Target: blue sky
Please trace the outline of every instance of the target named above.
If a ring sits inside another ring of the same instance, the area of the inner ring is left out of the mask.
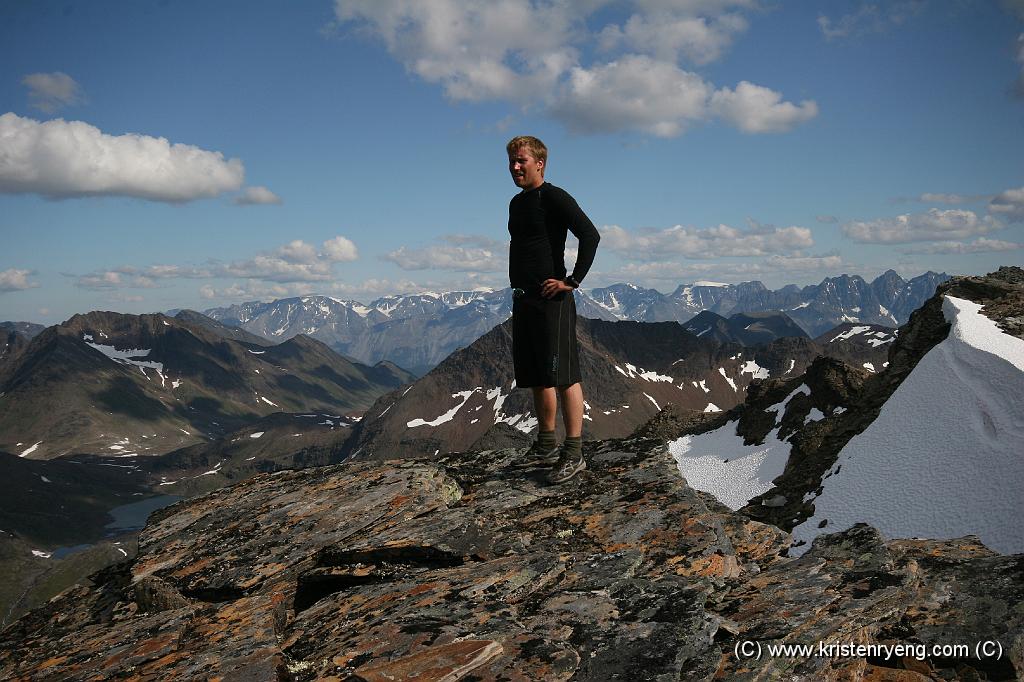
[[[344,0],[316,2],[11,2],[0,3],[0,319],[53,323],[92,309],[144,312],[318,293],[367,302],[383,294],[506,286],[507,202],[516,190],[507,173],[504,144],[513,134],[537,134],[550,148],[547,179],[573,194],[604,236],[585,288],[627,281],[669,292],[684,282],[760,280],[773,287],[847,273],[871,278],[890,268],[909,278],[928,270],[975,274],[1022,262],[1024,235],[1024,1],[976,0],[806,3],[771,0]]]

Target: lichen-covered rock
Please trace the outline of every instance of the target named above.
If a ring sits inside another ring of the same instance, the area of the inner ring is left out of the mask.
[[[1021,603],[1024,592],[1021,557],[998,556],[971,540],[887,542],[864,526],[821,539],[799,560],[782,557],[788,534],[731,511],[685,485],[664,445],[650,439],[589,444],[588,469],[563,486],[546,486],[542,470],[523,464],[517,449],[466,453],[438,459],[361,463],[269,474],[160,511],[141,537],[138,557],[94,576],[91,584],[70,589],[0,633],[0,679],[279,680],[530,680],[913,679],[913,675],[951,679],[1008,679],[1024,670]],[[1000,661],[933,657],[880,662],[872,658],[807,657],[737,658],[738,643],[894,642],[955,643],[959,638],[998,641],[1007,653]]]

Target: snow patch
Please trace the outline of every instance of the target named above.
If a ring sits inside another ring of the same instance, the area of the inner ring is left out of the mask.
[[[164,381],[163,372],[163,364],[158,362],[138,360],[134,358],[147,357],[151,351],[150,349],[132,349],[119,350],[113,346],[87,342],[87,345],[99,351],[108,358],[116,363],[127,366],[136,366],[145,377],[149,379],[144,370],[146,368],[154,369],[161,376],[162,386]]]
[[[252,433],[249,437],[252,439],[257,439],[263,436],[265,432],[260,431],[262,432],[256,432]]]
[[[25,457],[32,453],[36,451],[39,446],[44,441],[40,441],[26,449],[21,452],[20,457]]]
[[[723,411],[717,406],[713,403],[709,403],[704,410],[705,413],[712,412],[719,412]]]
[[[646,393],[643,393],[644,396],[649,399],[658,411],[662,410],[661,409],[657,402],[653,397]]]
[[[741,374],[746,373],[750,373],[754,379],[766,379],[770,375],[769,370],[760,366],[753,360],[748,360],[741,366],[740,371]]]
[[[766,412],[776,411],[779,419],[783,416],[785,407],[793,397],[799,394],[810,395],[810,389],[806,384],[802,384],[795,389],[786,397],[781,401],[766,408]]]
[[[200,474],[200,476],[213,475],[218,473],[223,464],[223,461],[221,461],[211,470]]]
[[[421,418],[413,419],[407,423],[407,428],[413,428],[426,425],[431,426],[436,426],[451,421],[473,394],[476,390],[464,391],[452,394],[452,398],[461,398],[461,402],[447,412],[430,421],[425,420]]]
[[[866,332],[870,332],[871,328],[868,326],[854,326],[846,332],[840,334],[831,339],[829,343],[833,343],[839,340],[846,340],[851,338],[856,335]]]
[[[691,487],[711,494],[732,510],[738,510],[753,498],[771,489],[773,479],[782,474],[789,456],[790,445],[777,439],[777,429],[768,434],[763,445],[744,446],[743,438],[735,433],[736,422],[731,422],[717,430],[694,436],[685,436],[669,443],[669,451],[673,456],[681,473]]]
[[[536,417],[530,416],[520,421],[515,427],[518,430],[526,434],[530,433],[539,425],[539,421]]]
[[[724,368],[719,368],[719,372],[723,377],[727,381],[734,391],[734,392],[738,391],[738,388],[734,381],[729,377],[728,377]]]
[[[664,375],[651,371],[646,371],[641,368],[639,369],[634,365],[626,362],[626,371],[615,364],[615,369],[628,378],[640,378],[649,382],[666,382],[671,383],[675,380],[670,376]]]

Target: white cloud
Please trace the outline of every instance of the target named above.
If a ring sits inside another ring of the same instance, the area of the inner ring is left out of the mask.
[[[841,229],[845,235],[858,242],[873,243],[906,243],[910,242],[961,239],[988,233],[1003,227],[990,216],[980,217],[972,211],[956,209],[942,210],[933,208],[924,213],[899,215],[894,218],[887,218],[871,221],[855,221],[844,224]]]
[[[11,268],[0,272],[0,293],[5,292],[18,291],[38,287],[37,283],[28,281],[28,277],[34,273],[30,270]]]
[[[276,254],[283,260],[287,262],[294,263],[308,264],[316,262],[318,257],[317,250],[312,246],[301,240],[295,240],[276,249]]]
[[[432,284],[418,284],[409,280],[392,280],[371,278],[355,284],[333,282],[312,284],[308,283],[294,283],[272,284],[256,281],[235,283],[222,287],[207,285],[200,287],[199,294],[205,300],[229,302],[260,300],[267,301],[282,298],[309,295],[330,295],[345,299],[359,300],[365,302],[384,295],[390,295],[396,292],[414,292],[440,288]]]
[[[533,108],[544,111],[577,133],[606,133],[631,130],[662,137],[678,136],[692,124],[718,115],[746,132],[781,132],[816,116],[818,106],[811,100],[797,105],[782,101],[781,93],[742,81],[735,90],[722,89],[712,107],[709,101],[716,89],[699,75],[679,68],[680,58],[702,65],[720,57],[749,23],[741,11],[759,7],[755,0],[634,0],[628,19],[595,32],[587,26],[597,10],[614,3],[610,0],[577,1],[503,0],[335,0],[335,14],[340,25],[357,27],[382,41],[390,53],[416,75],[443,88],[448,97],[457,100],[504,100],[523,110]],[[601,43],[606,52],[600,63],[583,63],[580,46]]]
[[[323,243],[323,251],[326,258],[334,262],[343,262],[358,260],[358,250],[355,244],[350,240],[343,236],[339,235]]]
[[[187,278],[208,277],[212,276],[208,270],[197,268],[177,266],[178,265],[152,265],[138,272],[144,276],[152,279],[175,278]],[[128,269],[134,275],[135,269]]]
[[[597,278],[608,283],[627,281],[651,287],[656,282],[669,282],[676,285],[702,279],[736,282],[744,281],[763,276],[786,276],[797,273],[807,276],[812,274],[833,275],[838,270],[846,266],[840,255],[831,254],[816,256],[797,255],[793,256],[771,256],[759,262],[717,262],[683,263],[676,261],[663,261],[644,263],[628,263],[614,270],[597,273]]]
[[[875,2],[862,2],[857,11],[842,16],[835,20],[819,14],[818,24],[825,38],[829,40],[852,37],[873,33],[882,33],[902,25],[922,10],[927,3],[927,0],[903,0],[879,3]]]
[[[667,229],[629,231],[616,225],[601,227],[603,246],[625,257],[642,260],[662,258],[666,255],[684,256],[689,258],[702,259],[730,256],[762,256],[781,253],[790,253],[814,245],[812,233],[808,228],[793,226],[782,228],[770,226],[755,226],[744,231],[724,224],[709,228],[700,229],[678,225]]]
[[[258,300],[267,301],[275,299],[314,294],[311,284],[305,283],[279,284],[271,284],[255,281],[249,281],[242,283],[235,283],[220,288],[209,285],[202,286],[199,290],[200,296],[207,300],[236,301],[245,301]]]
[[[76,277],[75,285],[80,288],[94,290],[101,290],[125,288],[153,288],[157,286],[153,278],[149,277],[130,267],[124,267],[113,270],[100,271]]]
[[[59,119],[43,122],[7,113],[0,116],[0,193],[36,193],[52,198],[115,195],[178,203],[214,196],[239,189],[244,180],[244,167],[239,159],[226,160],[220,152],[207,151],[191,145],[170,143],[167,139],[135,134],[111,136],[84,122]]]
[[[264,186],[253,186],[246,187],[242,195],[234,199],[234,203],[238,205],[278,205],[283,203],[279,196]]]
[[[448,244],[459,246],[471,246],[493,250],[508,250],[508,240],[500,241],[484,235],[470,234],[448,234],[440,237],[440,240]]]
[[[77,280],[75,284],[81,288],[94,289],[116,288],[123,285],[122,277],[120,273],[113,271],[106,271],[80,276]]]
[[[1012,189],[1001,192],[992,199],[989,205],[989,212],[1001,215],[1012,221],[1024,221],[1024,187]]]
[[[21,82],[29,88],[29,102],[33,107],[51,115],[60,108],[82,102],[84,98],[81,88],[70,76],[61,72],[35,73],[26,75]]]
[[[792,271],[809,272],[833,272],[842,267],[843,263],[841,256],[834,254],[815,256],[782,256],[776,255],[768,257],[764,262],[762,272],[779,272],[784,273]]]
[[[425,270],[430,269],[475,272],[492,272],[504,270],[507,266],[507,260],[503,255],[488,249],[472,248],[457,246],[440,245],[414,249],[403,246],[387,254],[384,259],[394,263],[404,270]]]
[[[339,235],[323,242],[321,250],[302,240],[294,240],[267,253],[258,254],[254,257],[225,264],[216,262],[200,267],[163,264],[144,267],[125,266],[78,276],[75,285],[85,289],[152,288],[158,286],[158,280],[182,279],[239,278],[279,283],[328,282],[333,280],[335,263],[356,260],[359,255],[355,244],[343,236]],[[274,285],[273,290],[288,291],[287,287]],[[292,288],[307,289],[309,284],[297,284]]]
[[[293,261],[276,254],[260,254],[251,259],[223,265],[216,269],[217,275],[223,277],[236,277],[269,281],[282,283],[299,282],[328,281],[333,278],[333,268],[331,262],[320,260],[307,263]]]
[[[404,270],[446,270],[460,272],[474,272],[479,273],[507,271],[507,242],[501,242],[482,235],[451,234],[440,237],[442,244],[418,248],[401,247],[386,254],[383,259],[394,263]]]
[[[336,0],[335,13],[340,23],[354,22],[382,40],[389,51],[411,71],[429,82],[441,84],[449,98],[458,100],[513,99],[532,88],[548,89],[575,58],[575,50],[566,47],[575,15],[567,3],[535,3],[527,0]]]
[[[919,201],[926,203],[935,203],[956,204],[965,203],[970,200],[968,197],[956,194],[934,193],[925,193],[919,196]]]
[[[724,88],[714,93],[711,99],[710,106],[714,113],[747,133],[765,133],[784,132],[815,117],[818,112],[817,104],[810,100],[805,100],[798,105],[782,101],[782,94],[767,88],[744,81],[737,85],[735,90]]]
[[[781,93],[744,81],[733,90],[726,87],[716,91],[697,74],[683,70],[672,63],[656,60],[643,55],[627,55],[618,60],[589,69],[573,68],[567,82],[550,106],[550,113],[572,131],[584,133],[608,133],[625,129],[641,131],[658,137],[676,137],[690,126],[718,117],[747,133],[771,133],[784,132],[815,117],[818,112],[817,103],[807,100],[798,105],[782,101]]]
[[[577,67],[572,70],[567,84],[550,109],[551,113],[572,131],[587,133],[605,133],[625,129],[637,130],[661,137],[679,136],[689,123],[703,120],[708,116],[707,101],[712,88],[696,74],[682,70],[670,63],[657,61],[643,55],[627,55],[621,59],[589,69]]]
[[[952,241],[937,242],[923,247],[902,251],[907,254],[950,254],[961,255],[978,253],[1001,252],[1024,248],[1022,244],[980,237],[972,242],[967,243]]]
[[[726,13],[710,18],[677,11],[656,10],[647,14],[633,14],[623,26],[610,25],[600,33],[599,39],[604,49],[613,49],[625,44],[632,51],[651,55],[665,62],[677,62],[681,56],[696,64],[706,64],[719,59],[731,45],[735,35],[748,29],[748,22],[741,14]]]

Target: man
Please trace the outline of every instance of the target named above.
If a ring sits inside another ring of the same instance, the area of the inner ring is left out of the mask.
[[[506,146],[512,180],[521,190],[509,203],[510,252],[509,265],[510,282],[513,289],[513,359],[517,386],[531,388],[540,431],[537,440],[527,453],[529,458],[550,463],[558,453],[558,458],[548,475],[551,484],[567,481],[586,467],[581,442],[584,401],[580,380],[574,289],[578,288],[593,262],[600,237],[594,225],[568,193],[544,180],[547,157],[547,147],[536,137],[522,136],[511,140]],[[578,254],[572,274],[567,276],[564,254],[567,231],[571,231],[579,240]],[[565,442],[559,449],[555,437],[555,422],[559,397],[566,434]]]

